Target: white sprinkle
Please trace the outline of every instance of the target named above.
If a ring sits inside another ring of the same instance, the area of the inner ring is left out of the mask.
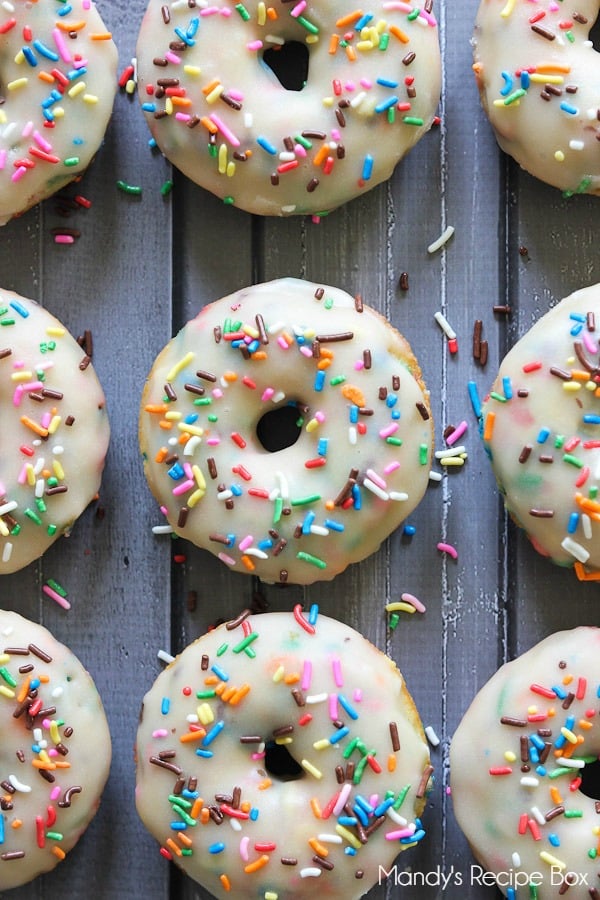
[[[443,449],[435,452],[435,459],[442,459],[450,457],[459,455],[466,452],[466,447],[464,445],[455,447]]]
[[[456,339],[457,335],[453,328],[452,328],[444,315],[441,311],[437,311],[434,315],[436,321],[449,340]]]
[[[310,528],[310,533],[315,534],[321,536],[327,536],[330,530],[323,526],[317,525],[312,525]]]
[[[532,815],[540,825],[546,825],[546,820],[544,815],[537,806],[533,806],[530,810]]]
[[[525,787],[532,788],[536,788],[539,784],[539,779],[531,776],[525,776],[520,779],[520,784]]]
[[[404,501],[408,500],[408,495],[406,492],[390,491],[389,494],[389,499],[395,501]]]
[[[592,524],[590,516],[586,513],[582,513],[581,519],[583,532],[586,539],[591,540],[592,538]]]
[[[158,659],[168,664],[172,663],[174,661],[175,657],[166,651],[162,649],[157,652]]]
[[[230,824],[233,830],[237,832],[241,831],[242,830],[242,826],[240,822],[237,818],[231,817],[230,818]]]
[[[252,547],[248,547],[250,548],[245,549],[244,553],[249,556],[253,556],[262,559],[267,559],[268,557],[266,553],[258,548]]]
[[[324,834],[318,834],[317,838],[319,842],[324,843],[329,843],[342,844],[342,837],[336,834],[322,833]]]
[[[363,486],[381,499],[386,501],[389,500],[389,494],[383,490],[369,478],[364,478],[363,482]]]
[[[561,547],[568,553],[572,555],[575,559],[584,564],[589,558],[590,554],[588,550],[568,536],[561,542]]]
[[[4,515],[11,512],[18,507],[18,502],[13,500],[6,503],[0,506],[0,516]]]
[[[9,782],[16,790],[21,792],[28,793],[32,790],[31,786],[21,783],[15,774],[10,774],[8,777]]]
[[[585,145],[583,141],[575,140],[571,140],[569,143],[570,150],[571,149],[575,151],[581,151],[584,149]]]
[[[580,769],[584,768],[585,764],[585,761],[580,759],[567,758],[563,757],[556,758],[556,763],[561,766]]]
[[[439,746],[440,740],[432,726],[427,726],[424,730],[427,738],[430,744],[435,747]]]
[[[521,858],[519,853],[515,851],[512,855],[512,859],[513,867],[517,868],[521,866]]]
[[[404,827],[408,824],[408,820],[391,807],[386,811],[387,815],[394,823]]]
[[[315,867],[306,867],[301,869],[299,874],[301,878],[314,877],[319,877],[322,873],[322,869]]]
[[[434,242],[429,245],[427,249],[429,254],[433,254],[444,246],[453,235],[455,230],[454,226],[448,226],[444,231]]]
[[[152,527],[152,533],[157,535],[164,534],[169,534],[173,533],[173,528],[169,525],[158,525]]]
[[[311,704],[320,703],[326,701],[328,697],[328,693],[324,692],[319,694],[311,695],[306,695],[306,703]]]
[[[429,480],[432,481],[440,482],[442,479],[442,474],[438,472],[431,470],[429,473]]]

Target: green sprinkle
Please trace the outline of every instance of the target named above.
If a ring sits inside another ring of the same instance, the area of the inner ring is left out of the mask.
[[[63,163],[65,166],[70,167],[76,166],[80,163],[80,158],[78,157],[69,157],[64,160]]]
[[[506,403],[507,402],[507,398],[503,395],[502,395],[497,392],[493,391],[491,392],[490,393],[490,397],[495,400],[502,403]]]
[[[0,325],[4,326],[8,326],[13,325],[15,324],[15,320],[16,319],[13,318],[9,319],[4,319],[0,321]]]
[[[277,524],[281,518],[283,507],[283,499],[280,497],[276,497],[275,500],[274,507],[273,520],[273,524]]]
[[[57,525],[55,524],[50,524],[47,529],[47,533],[50,537],[51,536],[55,535],[57,531]]]
[[[60,841],[64,839],[63,833],[51,831],[47,831],[45,836],[50,839]]]
[[[182,807],[186,809],[190,809],[193,805],[191,801],[189,801],[182,797],[178,795],[170,794],[167,800],[172,804]]]
[[[324,302],[324,308],[328,310],[334,307],[334,302],[332,298],[326,298]]]
[[[592,859],[596,859],[597,857],[597,852],[596,848],[590,848],[588,851],[588,857]]]
[[[16,536],[20,533],[21,529],[21,525],[19,524],[15,524],[15,526],[11,529],[10,533],[12,536]]]
[[[291,500],[291,506],[301,506],[308,505],[312,503],[317,502],[321,499],[321,495],[317,494],[313,494],[306,497],[294,499]]]
[[[561,449],[565,442],[565,437],[562,435],[557,435],[555,439],[554,445],[556,449]]]
[[[566,30],[565,35],[569,41],[569,42],[574,43],[575,39],[573,34],[571,31],[567,31]]]
[[[298,16],[296,21],[304,27],[310,33],[316,35],[319,33],[319,28],[304,17],[302,16]]]
[[[246,650],[252,642],[258,638],[258,632],[252,632],[246,636],[234,647],[232,649],[235,654],[239,653]]]
[[[563,775],[572,774],[572,769],[565,767],[558,767],[547,774],[550,779],[555,779]]]
[[[142,195],[142,188],[139,186],[129,184],[121,180],[117,180],[117,187],[123,192],[129,195],[138,196]]]
[[[193,405],[198,406],[208,406],[212,404],[212,398],[197,398],[193,401]],[[209,419],[216,421],[218,417],[209,417]]]
[[[416,8],[409,13],[407,17],[408,22],[409,21],[413,21],[418,17],[420,13],[420,9]]]
[[[197,824],[197,821],[190,816],[188,814],[184,809],[179,806],[172,805],[172,811],[181,817],[181,818],[187,825],[194,826]]]
[[[216,158],[218,153],[218,148],[213,144],[209,144],[208,147],[208,152],[210,156]]]
[[[590,499],[596,499],[596,498],[598,494],[598,486],[594,485],[590,489],[588,493]]]
[[[255,658],[257,654],[255,650],[250,646],[249,646],[244,649],[245,654],[250,658]]]
[[[212,423],[216,423],[218,420],[218,416],[215,414],[211,414],[207,416],[208,420],[208,421]]]
[[[582,468],[584,464],[583,465],[583,461],[571,454],[563,454],[563,461],[571,464],[578,468]]]
[[[387,111],[387,119],[389,124],[393,124],[395,122],[396,116],[396,112],[395,107],[389,107]]]
[[[51,588],[57,593],[64,598],[68,597],[67,596],[67,591],[58,583],[52,579],[47,579],[47,585]]]
[[[389,624],[390,630],[395,630],[400,620],[400,616],[396,613],[395,612],[390,615]]]
[[[235,8],[241,17],[244,21],[248,21],[250,18],[250,14],[246,8],[242,3],[237,3]]]
[[[368,762],[367,758],[365,755],[358,763],[355,768],[353,776],[353,782],[355,785],[360,784],[363,776],[364,770]]]
[[[160,188],[160,192],[163,197],[165,197],[169,195],[173,189],[174,183],[171,179],[167,179]]]
[[[565,818],[582,818],[583,816],[583,811],[581,810],[565,810],[564,814]]]
[[[352,754],[355,750],[357,746],[359,739],[358,737],[354,737],[346,747],[342,755],[344,759],[349,759]]]
[[[196,698],[202,700],[211,699],[216,696],[216,690],[206,690],[204,691],[198,691],[196,694]]]
[[[330,384],[333,386],[337,386],[337,385],[345,382],[346,380],[346,376],[344,375],[339,375],[332,378],[331,377]]]
[[[47,486],[50,487],[54,487],[58,485],[58,479],[54,476],[52,476],[47,479]]]
[[[526,94],[526,92],[523,88],[519,88],[519,89],[515,91],[506,97],[503,102],[506,107],[510,105],[518,100]]]
[[[182,856],[186,856],[190,857],[194,854],[191,848],[181,848],[180,852]]]
[[[423,118],[411,116],[403,116],[403,120],[404,124],[416,126],[423,126],[424,122]]]
[[[36,498],[35,501],[37,507],[39,512],[44,513],[47,511],[47,508],[43,498]]]
[[[530,883],[529,886],[529,895],[531,899],[532,900],[537,900],[538,896],[538,892],[537,887],[534,883]]]
[[[307,150],[312,149],[312,142],[306,138],[301,135],[295,135],[293,139]]]
[[[297,558],[301,560],[305,561],[321,569],[325,569],[327,566],[326,562],[310,554],[300,550],[297,554]]]
[[[408,784],[399,792],[398,796],[393,805],[393,809],[396,811],[401,807],[410,789],[410,784]]]
[[[403,442],[402,439],[397,438],[393,437],[387,437],[385,442],[391,445],[401,447]]]
[[[0,676],[12,687],[17,687],[17,682],[14,678],[6,668],[3,665],[0,669]]]
[[[228,643],[224,643],[217,649],[216,653],[217,657],[221,656],[227,651],[228,647]]]
[[[223,198],[223,201],[224,205],[234,205],[235,202],[233,197],[231,196],[227,196]]]
[[[384,51],[387,49],[389,42],[389,33],[383,33],[380,37],[378,48],[380,51]]]
[[[419,464],[423,465],[427,464],[428,460],[428,444],[421,444],[419,448]]]
[[[39,525],[43,524],[41,519],[33,509],[27,508],[25,511],[25,515],[32,520],[35,524]]]

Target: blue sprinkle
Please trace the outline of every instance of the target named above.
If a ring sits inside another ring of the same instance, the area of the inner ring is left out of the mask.
[[[174,480],[178,480],[184,477],[185,473],[183,467],[179,463],[175,463],[171,468],[167,470],[167,474]]]
[[[560,109],[569,114],[570,115],[576,115],[579,113],[579,109],[565,101],[560,103]]]
[[[230,486],[230,490],[231,490],[234,496],[238,497],[242,495],[243,494],[243,490],[241,486],[236,484],[231,484]]]
[[[185,416],[185,417],[183,421],[187,424],[192,424],[196,422],[198,418],[199,417],[197,413],[192,413]]]
[[[574,321],[581,322],[579,323],[585,324],[587,320],[585,316],[579,313],[570,313],[569,318]]]
[[[71,13],[72,11],[72,6],[70,5],[66,5],[61,9],[57,10],[58,14],[63,17]]]
[[[510,376],[506,376],[502,378],[504,395],[507,400],[512,399],[513,395],[512,384]]]
[[[354,26],[354,31],[359,32],[370,23],[373,18],[373,14],[367,13],[361,16]]]
[[[373,168],[374,160],[372,155],[368,154],[364,158],[362,173],[362,178],[365,182],[371,178]]]
[[[187,830],[187,824],[182,821],[172,821],[170,825],[171,830],[178,831],[182,831]]]
[[[558,749],[561,749],[566,743],[566,739],[562,734],[560,735],[559,735],[554,743],[554,747]]]
[[[31,748],[34,753],[38,753],[40,752],[42,748],[37,744],[32,744]]]
[[[539,763],[540,757],[537,748],[533,747],[530,750],[530,758],[531,762],[535,764]]]
[[[325,370],[318,370],[315,376],[314,390],[318,392],[322,392],[325,381]]]
[[[378,114],[386,111],[397,104],[399,101],[399,97],[394,95],[381,102],[375,106],[374,111]]]
[[[501,71],[501,75],[505,83],[503,88],[500,91],[501,96],[505,97],[509,95],[512,91],[513,87],[513,80],[509,73],[505,71]]]
[[[386,398],[385,402],[387,407],[389,408],[393,408],[396,404],[398,400],[398,399],[397,395],[390,393],[389,393]]]
[[[510,887],[507,890],[507,900],[516,900],[516,892],[514,888]]]
[[[343,532],[345,529],[345,524],[329,519],[325,519],[324,523],[325,527],[337,532]]]
[[[398,409],[394,409],[391,414],[391,418],[394,420],[397,420],[401,418],[401,413]]]
[[[401,839],[400,842],[402,844],[411,844],[420,841],[424,837],[426,833],[424,829],[418,829],[414,834],[409,837]]]
[[[349,715],[351,719],[356,720],[359,718],[359,715],[349,702],[342,694],[338,694],[338,699],[340,704],[346,712]]]
[[[540,751],[544,751],[545,744],[543,740],[536,734],[531,734],[530,739],[531,743]]]
[[[30,681],[30,689],[36,689],[40,686],[41,682],[39,678],[35,678]]]
[[[403,528],[403,533],[407,535],[408,536],[412,536],[416,533],[416,529],[415,525],[405,524]]]
[[[348,827],[352,827],[358,824],[358,820],[356,817],[344,816],[340,816],[338,819],[338,823],[343,826]]]
[[[258,819],[259,815],[259,809],[257,808],[252,808],[250,811],[249,817],[251,821],[255,821]]]
[[[32,50],[29,46],[24,46],[22,50],[23,55],[31,67],[36,67],[38,63],[35,55]]]
[[[226,535],[228,540],[227,546],[231,547],[235,545],[236,541],[236,535],[232,533]]]
[[[546,767],[541,764],[537,766],[535,770],[537,774],[543,777],[547,775],[547,771]]]
[[[87,69],[84,67],[76,69],[73,69],[68,72],[66,76],[69,81],[74,81],[87,73]]]
[[[196,755],[203,758],[212,758],[214,754],[213,753],[212,751],[199,748],[197,749],[196,750]]]
[[[337,744],[341,740],[347,736],[349,732],[349,727],[344,727],[337,730],[329,739],[329,743],[333,745]]]
[[[359,414],[357,405],[351,404],[349,412],[349,419],[350,423],[355,424],[358,422]]]
[[[313,523],[317,515],[312,511],[308,511],[306,515],[302,524],[302,534],[310,534],[310,530]]]
[[[522,70],[520,78],[521,82],[521,86],[524,90],[528,90],[530,86],[530,74],[526,70]]]
[[[247,349],[250,354],[251,354],[255,353],[260,347],[260,341],[256,339],[247,344]]]
[[[148,146],[152,149],[156,149],[157,145],[156,139],[152,137],[148,141]]]
[[[268,539],[264,539],[258,542],[257,546],[260,550],[265,551],[273,547],[273,542],[270,538]]]
[[[398,87],[399,83],[398,81],[385,78],[381,77],[377,79],[376,83],[382,86],[390,88],[394,88]]]
[[[192,47],[195,45],[195,41],[193,37],[189,37],[187,33],[181,28],[177,26],[174,30],[176,34],[187,46]]]
[[[375,808],[361,795],[356,795],[355,802],[358,806],[364,810],[368,814],[372,814]]]
[[[355,856],[357,852],[355,848],[350,846],[346,846],[344,850],[345,855],[351,856]]]
[[[0,844],[3,844],[5,839],[5,823],[4,816],[0,814]]]
[[[560,845],[560,840],[557,834],[556,833],[552,833],[548,835],[548,839],[552,846],[557,847],[561,846]]]
[[[197,799],[199,795],[199,791],[191,791],[185,787],[180,794],[185,798],[193,800]]]
[[[202,740],[202,746],[209,746],[221,732],[225,726],[225,723],[222,719],[213,726],[213,727],[205,736]],[[214,672],[214,666],[213,669]]]
[[[579,514],[576,512],[572,512],[569,517],[567,529],[567,531],[570,535],[576,533],[578,527],[579,519]]]
[[[584,423],[589,424],[600,424],[600,415],[592,414],[584,414],[583,419]]]
[[[186,35],[191,38],[195,37],[198,31],[200,21],[198,17],[193,17],[190,22],[186,31]]]
[[[37,51],[41,55],[50,60],[55,61],[59,61],[59,55],[49,48],[44,45],[39,39],[33,40],[33,46]]]
[[[556,695],[559,699],[564,700],[567,696],[567,691],[563,688],[559,686],[552,686],[552,688],[551,688]]]
[[[309,624],[315,625],[317,621],[319,612],[319,608],[318,604],[312,604],[309,611],[308,620]]]
[[[259,145],[264,150],[271,155],[276,155],[277,149],[263,136],[258,136],[256,140]]]
[[[156,110],[156,103],[147,102],[142,104],[142,108],[144,111],[154,113]]]
[[[355,803],[353,810],[356,814],[357,817],[363,826],[366,827],[368,826],[369,822],[367,813],[359,806]]]
[[[229,675],[222,669],[216,664],[211,667],[211,671],[221,680],[225,682],[229,681]]]
[[[170,700],[167,696],[162,698],[161,707],[161,714],[166,716],[169,712],[170,708]]]
[[[469,380],[468,385],[468,390],[471,403],[475,416],[479,419],[481,416],[482,409],[477,387],[475,382]]]
[[[362,499],[360,489],[358,485],[354,484],[352,488],[352,496],[354,508],[357,511],[361,509],[362,505]]]
[[[328,438],[320,438],[318,442],[317,452],[319,456],[325,457],[327,455],[328,445]]]
[[[394,796],[383,801],[375,808],[374,813],[375,818],[385,814],[395,801]]]
[[[550,434],[550,430],[545,427],[539,431],[537,438],[537,443],[544,444],[547,440]]]
[[[225,850],[225,846],[226,846],[224,842],[217,842],[208,846],[208,851],[212,854],[216,854],[220,853]]]
[[[570,335],[572,336],[576,336],[580,334],[583,329],[583,325],[581,324],[576,324],[570,331]]]
[[[575,723],[575,717],[571,715],[569,716],[568,716],[565,723],[565,727],[569,730],[573,730]]]

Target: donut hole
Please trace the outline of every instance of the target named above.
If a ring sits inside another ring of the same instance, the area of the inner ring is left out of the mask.
[[[274,453],[292,446],[296,443],[301,433],[301,426],[300,417],[296,402],[292,402],[284,406],[266,412],[259,420],[256,427],[256,435],[263,448],[270,453]]]
[[[585,765],[581,772],[581,782],[579,789],[583,794],[592,799],[600,800],[600,758],[594,761]]]
[[[305,773],[303,769],[300,765],[291,755],[285,745],[278,744],[274,741],[268,741],[265,745],[265,758],[264,763],[266,771],[275,778],[281,781],[290,781],[297,780],[303,777]]]
[[[589,33],[589,39],[592,43],[593,47],[596,51],[600,51],[600,15],[596,21]]]
[[[269,48],[264,51],[262,57],[263,62],[275,75],[284,89],[290,91],[301,91],[305,87],[308,78],[309,58],[308,46],[300,42],[291,40],[273,48]]]

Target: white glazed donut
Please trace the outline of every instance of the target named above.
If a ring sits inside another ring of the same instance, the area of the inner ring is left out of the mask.
[[[262,215],[318,214],[327,212],[389,178],[396,164],[432,126],[440,95],[440,56],[437,24],[429,0],[421,6],[401,0],[374,0],[365,13],[343,2],[316,0],[269,4],[259,0],[236,4],[219,0],[215,3],[151,0],[141,27],[137,50],[140,101],[153,136],[165,156],[187,176],[228,203]],[[274,74],[279,62],[287,77]]]
[[[598,579],[600,575],[600,499],[597,495],[600,484],[600,374],[597,324],[600,320],[600,285],[595,285],[571,294],[542,317],[511,350],[504,359],[482,413],[484,443],[507,509],[518,524],[524,528],[538,551],[561,565],[573,566],[581,579]]]
[[[304,583],[331,579],[348,565],[369,555],[418,504],[428,484],[432,439],[432,420],[420,370],[406,340],[377,313],[339,289],[293,279],[283,279],[246,288],[207,306],[159,353],[144,389],[140,422],[140,440],[147,480],[174,532],[217,555],[231,569],[260,576],[264,581]]]
[[[597,0],[542,0],[533,4],[528,0],[481,0],[473,38],[474,68],[483,106],[493,127],[500,147],[531,174],[570,195],[578,193],[600,194],[600,156],[598,142],[600,138],[599,103],[600,58],[589,38],[590,30],[598,15],[600,4]]]
[[[0,6],[0,87],[3,91],[0,109],[0,225],[49,196],[82,174],[98,150],[110,116],[117,85],[116,78],[117,50],[92,0],[71,0],[63,5],[52,0],[8,0]]]
[[[600,718],[598,711],[600,628],[583,627],[553,634],[515,660],[503,666],[478,693],[452,739],[450,753],[452,798],[455,814],[477,860],[486,868],[504,895],[511,898],[532,897],[543,900],[565,895],[570,900],[589,900],[598,896],[600,885],[598,861],[599,810],[597,769],[600,752]]]
[[[158,678],[144,698],[136,745],[137,772],[136,803],[141,820],[161,845],[161,853],[219,898],[306,898],[319,897],[349,900],[362,896],[380,878],[382,865],[388,871],[396,855],[424,838],[421,816],[433,769],[419,716],[396,664],[349,626],[319,615],[315,606],[306,617],[298,605],[292,613],[270,613],[238,619],[213,630],[186,648]]]
[[[16,571],[42,555],[57,538],[69,532],[76,519],[95,496],[98,490],[109,438],[109,429],[104,395],[87,353],[52,315],[34,302],[9,291],[0,291],[0,354],[0,575]]]
[[[110,733],[100,698],[91,677],[76,657],[44,628],[12,612],[0,610],[0,725],[2,737],[0,744],[0,889],[4,892],[54,868],[74,846],[96,812],[108,774],[111,756]]]

